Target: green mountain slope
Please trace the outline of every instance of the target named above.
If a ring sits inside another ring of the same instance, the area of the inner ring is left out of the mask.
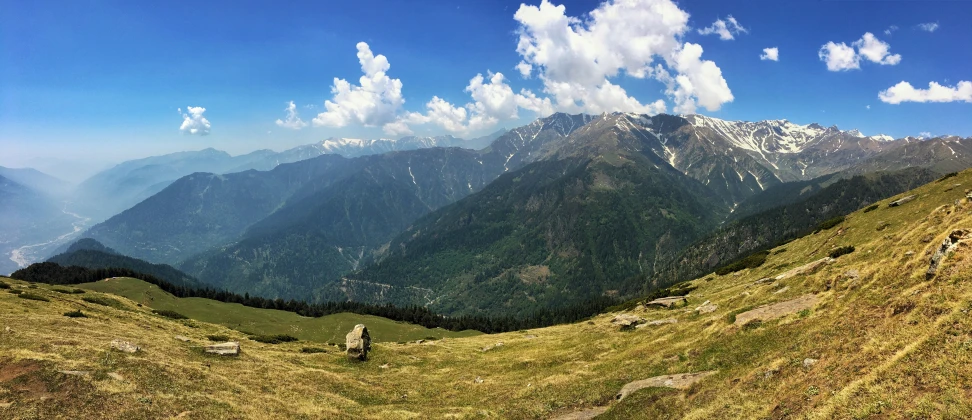
[[[166,281],[174,285],[195,288],[200,286],[199,282],[194,278],[168,265],[162,264],[155,264],[118,254],[112,250],[91,239],[83,239],[69,248],[65,253],[59,254],[47,260],[62,266],[78,266],[92,269],[111,268],[122,268],[153,276]]]

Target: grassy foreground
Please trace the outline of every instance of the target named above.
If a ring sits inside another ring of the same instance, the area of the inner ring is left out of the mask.
[[[852,213],[841,224],[774,249],[763,265],[731,274],[697,279],[687,305],[671,309],[634,309],[628,312],[652,320],[675,318],[678,322],[621,332],[610,321],[615,314],[605,314],[587,322],[513,333],[444,339],[420,344],[376,343],[369,362],[351,363],[331,346],[326,353],[305,354],[300,349],[320,344],[301,342],[272,345],[243,340],[243,354],[237,358],[215,358],[199,352],[207,334],[240,334],[221,325],[164,319],[122,297],[122,308],[86,304],[80,295],[57,294],[48,287],[1,279],[16,289],[50,299],[46,301],[24,299],[0,289],[0,417],[5,418],[403,418],[545,418],[593,407],[609,407],[598,419],[649,418],[729,419],[750,418],[972,418],[972,248],[964,243],[944,259],[937,276],[926,280],[929,257],[954,228],[972,228],[972,207],[963,190],[972,186],[972,171],[916,189],[917,199],[892,209],[886,199],[873,211]],[[649,387],[615,403],[614,395],[628,382],[662,374],[717,371],[685,390]],[[784,302],[810,294],[815,295],[815,306],[771,320],[735,325],[736,315],[764,304]],[[815,271],[775,281],[757,282],[825,257],[835,248],[852,245],[856,250]],[[109,342],[119,337],[143,346],[143,351],[132,355],[109,351]],[[89,318],[67,318],[63,313],[80,308]],[[718,307],[710,313],[694,311],[707,300]],[[190,337],[190,343],[173,339],[176,334]],[[82,377],[60,371],[90,371]]]
[[[381,317],[348,313],[334,314],[316,318],[301,316],[292,312],[247,307],[240,304],[227,303],[201,298],[178,298],[147,282],[129,278],[115,278],[97,282],[81,284],[78,288],[123,296],[137,303],[155,310],[172,310],[195,320],[222,325],[242,332],[259,335],[289,334],[302,340],[330,343],[343,343],[346,335],[356,324],[363,323],[367,325],[374,341],[388,341],[392,342],[411,341],[428,338],[461,337],[482,334],[476,331],[454,332],[439,328],[431,329],[417,325],[394,321]]]

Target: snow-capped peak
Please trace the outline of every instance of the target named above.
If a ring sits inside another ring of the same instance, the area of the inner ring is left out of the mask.
[[[869,138],[873,140],[883,142],[888,142],[896,140],[891,136],[883,134],[879,134],[874,136],[870,136]]]

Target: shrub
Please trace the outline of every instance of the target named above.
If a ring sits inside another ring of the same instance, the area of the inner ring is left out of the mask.
[[[855,251],[855,247],[851,245],[849,246],[845,246],[839,247],[835,249],[830,252],[829,257],[833,258],[837,258],[843,255],[849,254]]]
[[[74,318],[86,318],[87,316],[80,311],[82,310],[74,310],[76,311],[72,311],[64,313],[63,315],[67,317]]]
[[[758,267],[764,264],[770,251],[762,251],[750,255],[720,268],[715,271],[717,275],[725,275],[745,269]]]
[[[30,289],[37,289],[37,285],[35,284],[29,284],[28,287]]]
[[[226,335],[218,334],[212,334],[214,335],[209,335],[208,334],[207,339],[214,342],[224,342],[229,341],[230,337]]]
[[[313,354],[316,353],[325,353],[328,351],[327,350],[323,348],[313,347],[305,347],[301,349],[302,354],[303,353]]]
[[[82,298],[83,301],[104,306],[113,307],[121,307],[122,303],[117,300],[103,296],[86,296]]]
[[[72,292],[72,294],[85,294],[86,292],[85,290],[81,289],[74,289],[70,292]]]
[[[298,341],[298,338],[285,334],[278,334],[276,335],[259,335],[248,337],[252,340],[263,343],[272,344],[281,344],[279,343]]]
[[[867,213],[875,210],[879,208],[879,206],[878,204],[874,204],[868,207],[863,210],[863,213]]]
[[[936,181],[937,182],[941,182],[953,177],[957,176],[959,174],[956,172],[952,172],[943,176]]]
[[[772,255],[778,255],[783,253],[786,252],[787,249],[785,248],[780,248],[774,251],[773,251]]]
[[[845,220],[845,216],[839,216],[824,221],[819,224],[815,232],[817,232],[830,229],[840,224]]]
[[[439,340],[439,338],[432,336],[428,336],[424,338],[424,340],[429,341],[435,341]]]
[[[56,288],[55,287],[52,291],[63,294],[72,294],[72,290]]]
[[[188,319],[188,317],[180,313],[170,310],[153,310],[152,312],[156,314],[167,318],[180,320],[183,319]]]
[[[750,321],[745,323],[742,327],[743,331],[748,331],[756,329],[762,326],[762,321],[758,319],[754,319]]]
[[[19,296],[20,298],[25,299],[40,301],[49,302],[49,299],[43,296],[31,293],[20,293]]]
[[[21,290],[16,289],[12,289],[7,292],[9,293],[18,295],[22,293],[24,292]]]
[[[4,282],[0,282],[0,289],[10,289],[11,287],[10,285]]]

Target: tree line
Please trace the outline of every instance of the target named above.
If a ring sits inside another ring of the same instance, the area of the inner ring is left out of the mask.
[[[487,333],[497,333],[522,330],[579,321],[597,314],[619,301],[604,297],[595,298],[570,307],[557,309],[539,309],[527,316],[520,317],[506,316],[479,316],[473,315],[449,317],[438,314],[424,307],[415,305],[399,307],[390,304],[380,305],[348,301],[313,303],[295,300],[271,299],[246,294],[242,295],[208,287],[195,287],[175,284],[151,275],[124,268],[88,268],[76,266],[64,266],[51,262],[34,263],[11,274],[12,279],[55,285],[71,285],[98,281],[116,277],[130,277],[150,283],[177,297],[199,297],[229,303],[237,303],[249,307],[287,311],[310,317],[316,317],[345,312],[383,317],[396,321],[415,324],[430,328],[442,328],[452,331],[475,330]]]

